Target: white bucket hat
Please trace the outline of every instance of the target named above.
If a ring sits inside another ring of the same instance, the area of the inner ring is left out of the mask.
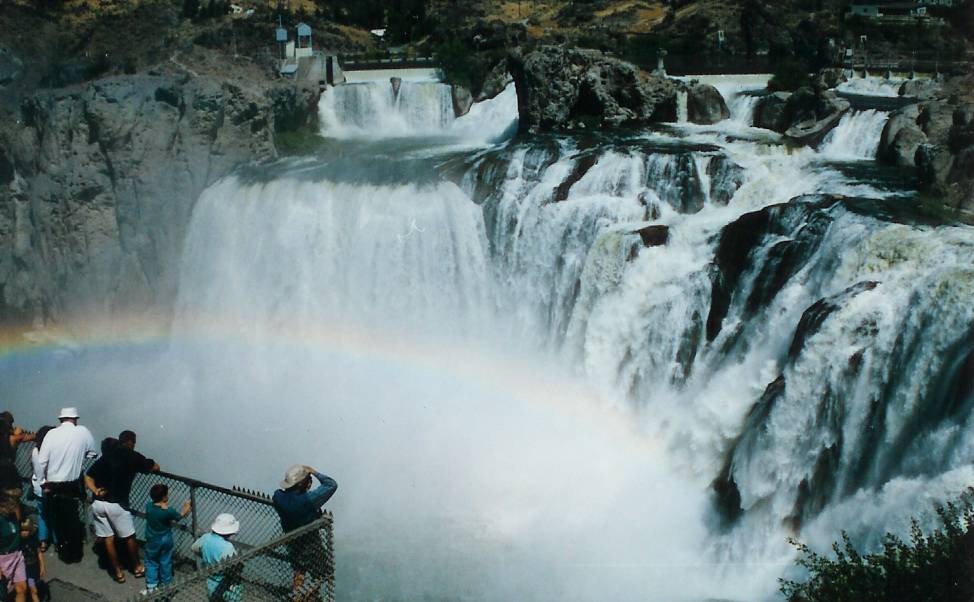
[[[293,465],[287,469],[284,479],[281,481],[280,485],[282,489],[289,489],[302,481],[310,474],[304,465]]]
[[[59,419],[75,419],[79,418],[79,414],[76,407],[66,407],[61,409],[59,416]]]
[[[231,514],[227,513],[223,513],[218,515],[212,524],[211,529],[213,532],[219,535],[232,535],[238,533],[240,529],[239,521]]]

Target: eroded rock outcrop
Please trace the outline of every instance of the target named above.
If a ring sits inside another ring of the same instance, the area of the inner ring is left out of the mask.
[[[974,223],[974,90],[972,76],[962,76],[945,81],[925,80],[900,92],[915,92],[920,102],[901,108],[892,114],[883,131],[877,153],[878,160],[891,165],[916,168],[919,186],[944,198],[947,209],[965,221]]]
[[[194,204],[204,188],[242,163],[276,155],[274,143],[275,122],[301,120],[313,98],[303,99],[295,88],[209,77],[195,77],[176,70],[152,74],[112,77],[76,87],[38,92],[22,101],[19,121],[0,127],[0,283],[0,316],[7,322],[39,322],[111,308],[118,315],[168,313],[175,294],[183,238]]]
[[[507,67],[513,78],[517,90],[520,119],[519,126],[522,131],[535,130],[545,131],[569,128],[580,124],[607,127],[627,126],[676,120],[676,95],[682,84],[674,80],[647,74],[630,64],[607,56],[599,51],[546,46],[525,54],[513,53],[509,58]]]

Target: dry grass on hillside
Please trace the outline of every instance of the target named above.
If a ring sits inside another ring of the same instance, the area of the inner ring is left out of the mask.
[[[559,13],[569,4],[564,0],[505,0],[497,3],[490,3],[485,6],[487,20],[496,19],[506,22],[526,22],[528,35],[537,38],[544,34],[576,28],[559,22]],[[648,0],[619,0],[608,4],[593,14],[597,19],[611,22],[620,29],[634,33],[648,33],[666,17],[666,8],[662,3]]]

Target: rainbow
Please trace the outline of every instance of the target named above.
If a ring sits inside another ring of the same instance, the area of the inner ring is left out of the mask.
[[[241,332],[241,321],[224,316],[180,320],[178,330],[174,331],[168,318],[150,315],[92,318],[40,328],[21,327],[0,329],[0,367],[15,360],[30,364],[32,356],[47,357],[57,353],[67,354],[95,351],[128,351],[176,349],[181,345],[241,349],[266,347],[285,352],[311,352],[342,357],[424,373],[448,373],[452,376],[488,391],[552,409],[578,420],[599,422],[637,446],[655,446],[654,441],[637,432],[631,411],[605,398],[552,362],[539,362],[506,349],[498,349],[485,345],[460,344],[456,341],[438,339],[422,341],[380,331],[349,327],[321,327],[302,323],[278,324],[272,337],[258,340]]]

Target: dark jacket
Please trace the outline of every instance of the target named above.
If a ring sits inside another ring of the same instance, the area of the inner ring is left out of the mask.
[[[289,532],[311,523],[322,516],[321,507],[333,496],[337,489],[337,481],[321,473],[314,473],[315,477],[321,485],[306,492],[302,492],[294,488],[286,490],[278,489],[273,495],[274,506],[280,518],[283,530]]]

